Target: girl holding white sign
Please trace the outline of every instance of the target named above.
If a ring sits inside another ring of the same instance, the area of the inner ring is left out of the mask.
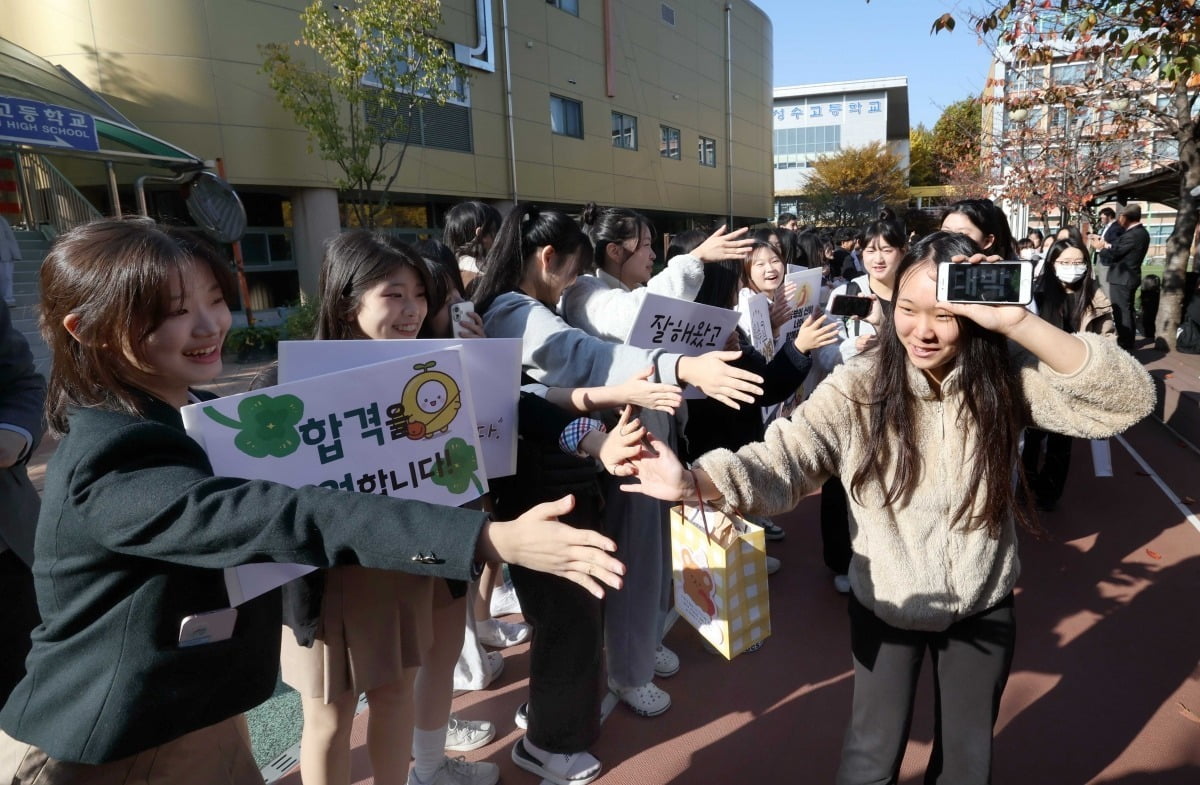
[[[582,265],[591,263],[592,245],[576,223],[567,215],[519,203],[505,218],[474,296],[489,336],[523,338],[523,370],[531,380],[555,387],[603,387],[612,379],[626,379],[652,366],[653,381],[693,383],[710,395],[729,401],[751,401],[758,392],[758,376],[729,367],[725,361],[737,358],[737,352],[719,352],[693,358],[606,341],[567,324],[555,310],[565,289],[575,280]],[[560,785],[580,785],[599,777],[600,763],[586,750],[598,736],[602,636],[600,607],[561,582],[537,578],[524,571],[512,571],[524,611],[534,626],[527,735],[514,746],[513,759],[518,765]],[[576,516],[574,522],[581,527],[599,529],[605,525],[597,507],[592,516]],[[518,472],[540,472],[536,456],[518,462]],[[509,509],[503,493],[495,494],[498,511]],[[657,399],[646,401],[626,401],[652,409]],[[517,487],[518,506],[526,502]],[[544,492],[535,486],[526,492]]]
[[[367,746],[377,776],[393,782],[408,765],[395,755],[396,739],[411,736],[413,761],[407,782],[417,785],[493,785],[499,778],[499,767],[489,762],[470,763],[445,756],[446,747],[477,749],[496,735],[492,722],[464,720],[451,715],[454,669],[463,647],[466,585],[458,581],[428,581],[403,574],[348,565],[324,571],[293,585],[306,587],[304,597],[285,589],[287,611],[306,622],[293,639],[285,635],[282,650],[283,680],[301,693],[304,723],[301,741],[301,763],[306,785],[343,785],[350,777],[350,737],[358,695],[365,693],[370,707]],[[357,230],[343,233],[328,243],[320,276],[321,303],[316,338],[322,340],[417,338],[428,314],[428,293],[433,287],[427,265],[412,249],[390,235]],[[502,654],[493,651],[486,658],[490,682],[503,668]]]
[[[145,220],[103,220],[76,227],[58,238],[41,266],[42,331],[53,357],[48,399],[48,425],[61,439],[47,472],[33,568],[42,623],[34,633],[25,676],[0,714],[0,782],[141,782],[262,784],[242,714],[274,693],[278,671],[281,622],[279,595],[271,591],[230,610],[223,569],[255,562],[299,563],[317,567],[351,564],[433,578],[469,579],[480,560],[502,560],[561,575],[602,595],[602,584],[619,587],[622,565],[606,553],[616,546],[605,537],[554,521],[572,508],[570,498],[539,507],[511,523],[490,523],[485,513],[367,494],[215,476],[202,447],[185,434],[179,410],[188,403],[214,397],[192,388],[214,381],[222,372],[221,349],[232,320],[226,301],[236,291],[226,258],[191,232],[157,227]],[[403,782],[408,764],[408,737],[388,737],[399,769],[376,772],[376,781]]]

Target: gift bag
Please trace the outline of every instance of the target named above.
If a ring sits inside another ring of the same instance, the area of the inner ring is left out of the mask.
[[[761,527],[711,508],[685,504],[674,506],[671,511],[671,543],[676,611],[726,658],[731,659],[771,634],[765,554],[765,537]]]

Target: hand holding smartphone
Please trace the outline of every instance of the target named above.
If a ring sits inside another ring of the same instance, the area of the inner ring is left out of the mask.
[[[1026,305],[1032,300],[1033,264],[1027,261],[1004,261],[998,262],[974,264],[960,263],[939,263],[937,278],[937,295],[939,301],[996,305]]]
[[[461,338],[470,336],[463,326],[464,320],[468,318],[468,314],[474,313],[474,307],[472,302],[464,300],[453,304],[449,306],[452,334],[454,338]]]

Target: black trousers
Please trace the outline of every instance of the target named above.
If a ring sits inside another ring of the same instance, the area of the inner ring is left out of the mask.
[[[602,692],[603,604],[579,585],[564,578],[510,565],[509,570],[525,619],[532,627],[528,713],[528,738],[537,747],[553,753],[571,753],[587,750],[599,736]],[[592,494],[576,492],[575,509],[559,519],[578,528],[602,530],[602,502],[598,486]]]
[[[926,649],[931,653],[934,673],[935,723],[933,748],[925,779],[926,785],[985,785],[990,782],[993,729],[1011,665],[1016,634],[1012,594],[992,608],[956,623],[943,632],[925,632],[901,629],[886,624],[850,595],[849,609],[855,674],[852,718],[845,736],[841,762],[836,782],[840,785],[880,785],[896,783],[909,734],[915,691]]]
[[[852,555],[849,527],[847,493],[839,477],[832,477],[823,484],[820,499],[820,522],[824,563],[836,575],[847,575]]]
[[[1069,471],[1073,438],[1068,436],[1033,428],[1027,428],[1024,435],[1024,445],[1022,449],[1022,460],[1025,472],[1031,488],[1038,502],[1052,505],[1061,498]],[[1044,459],[1042,454],[1044,444]]]
[[[25,659],[31,647],[30,634],[40,622],[40,615],[37,607],[32,574],[29,567],[20,560],[11,549],[0,554],[0,628],[3,632],[3,641],[0,645],[0,706],[4,703],[15,686],[25,676]]]
[[[1114,321],[1117,331],[1118,343],[1121,347],[1131,351],[1134,346],[1135,335],[1134,308],[1134,299],[1137,286],[1133,283],[1125,284],[1112,283],[1110,279],[1109,289],[1111,293]]]

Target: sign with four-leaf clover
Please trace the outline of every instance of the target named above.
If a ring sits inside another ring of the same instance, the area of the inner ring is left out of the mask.
[[[459,506],[487,492],[487,473],[483,464],[468,373],[459,348],[448,348],[340,371],[184,407],[182,413],[187,433],[204,447],[216,475],[268,480],[296,487],[309,485]],[[308,570],[296,565],[250,565],[226,572],[232,604],[249,599]]]

